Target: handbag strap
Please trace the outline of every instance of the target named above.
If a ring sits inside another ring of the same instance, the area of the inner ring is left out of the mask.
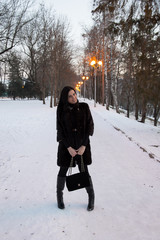
[[[85,172],[85,169],[84,165],[83,156],[81,154],[81,172]]]
[[[72,173],[73,162],[73,158],[72,156],[69,168],[68,175],[71,175]],[[81,172],[85,172],[84,161],[83,162],[83,157],[81,154]]]

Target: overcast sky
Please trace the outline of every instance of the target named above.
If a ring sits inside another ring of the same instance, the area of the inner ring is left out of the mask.
[[[82,26],[88,26],[88,27],[92,25],[92,16],[91,12],[92,8],[93,0],[45,0],[45,6],[50,7],[52,7],[56,12],[57,16],[63,16],[67,17],[71,27],[71,31],[72,39],[74,40],[75,44],[81,45],[82,39],[81,34],[83,33]],[[37,4],[38,3],[44,2],[41,0],[36,0]]]

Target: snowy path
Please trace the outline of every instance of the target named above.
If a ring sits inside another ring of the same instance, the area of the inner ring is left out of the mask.
[[[91,140],[93,163],[89,168],[93,179],[96,196],[96,201],[95,210],[92,212],[86,212],[87,202],[87,193],[83,190],[70,193],[65,189],[64,194],[66,209],[63,211],[57,209],[55,189],[56,183],[56,177],[58,169],[56,165],[56,155],[57,149],[55,125],[56,125],[55,108],[52,109],[38,101],[0,101],[0,216],[0,240],[11,240],[15,239],[22,240],[81,240],[83,235],[84,239],[97,240],[158,240],[160,233],[160,206],[159,202],[160,196],[160,147],[154,147],[160,145],[160,128],[156,128],[148,125],[143,125],[113,112],[108,112],[102,107],[98,105],[95,110],[91,102],[91,108],[95,124],[95,133]]]

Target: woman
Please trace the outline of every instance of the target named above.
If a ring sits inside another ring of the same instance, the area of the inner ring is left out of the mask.
[[[73,157],[73,166],[75,167],[77,162],[80,173],[81,171],[81,167],[80,163],[81,155],[83,156],[85,171],[89,172],[88,171],[88,165],[92,163],[90,146],[89,135],[93,135],[94,127],[93,119],[92,118],[88,104],[84,103],[79,103],[75,90],[71,87],[67,86],[62,89],[59,103],[57,109],[57,141],[59,142],[57,158],[57,165],[60,166],[59,172],[57,178],[57,200],[58,208],[64,209],[65,207],[63,200],[63,192],[65,184],[66,176],[68,169],[70,165],[71,158]],[[89,198],[87,210],[91,212],[94,208],[94,191],[92,181],[90,176],[90,186],[86,188]]]

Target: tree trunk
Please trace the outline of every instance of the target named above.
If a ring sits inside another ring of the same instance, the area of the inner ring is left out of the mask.
[[[54,106],[57,106],[57,86],[58,78],[57,69],[55,69],[55,76],[54,89]]]
[[[136,101],[135,106],[135,119],[138,120],[138,103]]]
[[[42,96],[43,104],[45,104],[45,87],[43,87],[42,92]]]
[[[155,104],[154,109],[154,126],[157,126],[159,116],[160,106],[159,106]]]
[[[102,106],[104,106],[104,83],[105,79],[104,68],[104,64],[102,67]]]
[[[56,97],[56,89],[54,89],[54,107],[57,106]]]
[[[119,113],[120,113],[118,103],[117,97],[117,93],[115,89],[116,87],[117,89],[115,81],[112,76],[111,83],[111,89],[114,102],[114,104],[116,108],[116,112]]]
[[[51,90],[50,105],[50,108],[54,107],[53,106],[53,90]]]
[[[141,122],[144,123],[145,123],[146,115],[146,103],[144,99],[143,98],[142,107],[142,115]]]
[[[104,89],[105,75],[105,56],[106,58],[105,53],[105,49],[106,51],[105,46],[105,37],[103,33],[103,46],[102,57],[103,61],[102,68],[102,106],[104,106]],[[105,23],[104,21],[104,25],[105,27]],[[104,19],[105,21],[105,16]]]
[[[50,108],[54,107],[53,106],[53,92],[54,80],[53,75],[54,75],[52,71],[51,75],[52,77],[50,79],[50,88],[51,92],[50,101]]]
[[[130,115],[130,100],[128,95],[127,100],[127,116],[129,119]]]
[[[155,116],[154,121],[154,126],[158,126],[157,125],[158,120]]]
[[[107,37],[105,33],[104,34],[104,75],[105,89],[106,105],[106,109],[109,110],[109,97],[110,99],[109,94],[109,87],[107,73]],[[106,26],[106,21],[104,18],[104,30]],[[105,15],[104,16],[105,18]]]
[[[116,108],[116,112],[119,113],[120,113],[118,105],[117,95],[116,91],[117,87],[117,81],[115,81],[115,75],[113,73],[113,69],[112,54],[112,38],[111,41],[111,90],[114,102],[114,104]]]

